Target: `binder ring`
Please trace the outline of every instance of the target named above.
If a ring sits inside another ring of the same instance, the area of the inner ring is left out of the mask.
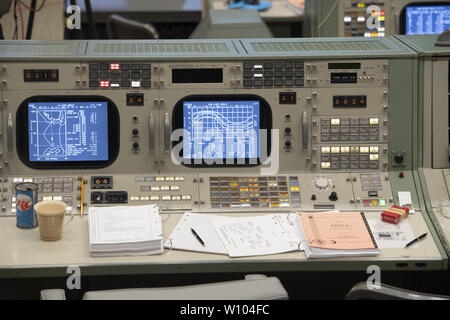
[[[299,242],[297,247],[298,251],[302,251],[300,247],[303,242],[309,242],[307,240],[303,240]]]
[[[287,219],[289,224],[291,225],[295,225],[294,224],[289,218],[291,214],[296,214],[296,212],[289,212],[287,215]]]

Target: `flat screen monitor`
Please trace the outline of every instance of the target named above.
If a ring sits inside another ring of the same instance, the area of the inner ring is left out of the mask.
[[[270,107],[262,98],[254,96],[224,96],[218,97],[204,96],[184,99],[177,104],[174,113],[174,128],[183,128],[182,147],[182,154],[183,164],[190,165],[234,166],[245,165],[256,165],[260,163],[261,158],[265,158],[266,153],[269,149],[265,143],[269,140],[267,136],[271,122],[271,116]]]
[[[117,154],[118,148],[116,134],[110,129],[116,129],[118,115],[111,101],[103,99],[72,98],[63,100],[47,99],[42,98],[36,99],[30,99],[22,104],[18,111],[17,142],[17,148],[22,160],[27,164],[33,167],[50,168],[75,166],[82,167],[99,167],[109,164]]]
[[[437,3],[435,2],[422,2],[407,5],[402,11],[401,16],[401,33],[408,35],[431,34],[439,34],[450,28],[450,2]]]

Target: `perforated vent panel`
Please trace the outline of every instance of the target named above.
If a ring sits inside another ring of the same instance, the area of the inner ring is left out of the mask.
[[[113,56],[120,55],[134,56],[151,55],[212,55],[229,54],[231,51],[227,43],[214,42],[205,43],[185,42],[173,43],[175,42],[161,43],[156,43],[149,42],[141,43],[137,42],[129,43],[116,43],[109,42],[105,43],[99,43],[89,44],[87,52],[88,55],[109,55]]]
[[[251,46],[255,53],[272,53],[295,52],[334,52],[338,51],[343,52],[368,51],[385,51],[390,49],[382,43],[377,41],[352,41],[350,42],[250,42]]]
[[[28,43],[20,42],[16,43],[9,42],[11,43],[2,44],[0,47],[0,54],[7,56],[22,56],[30,57],[37,56],[68,56],[77,55],[80,42],[76,41],[73,42],[69,41],[64,43],[53,43],[49,44],[45,43]]]

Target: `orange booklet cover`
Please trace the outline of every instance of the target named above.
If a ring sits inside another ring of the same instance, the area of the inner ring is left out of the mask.
[[[365,217],[364,212],[347,212],[307,213],[298,213],[305,238],[307,239],[309,246],[318,248],[342,250],[373,249],[377,248],[377,245]]]

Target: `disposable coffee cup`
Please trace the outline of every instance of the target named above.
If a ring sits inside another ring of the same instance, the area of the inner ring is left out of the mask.
[[[48,241],[55,241],[61,239],[62,235],[63,223],[67,207],[66,203],[61,201],[53,200],[45,200],[35,204],[34,209],[36,213],[38,218],[40,235],[41,240]],[[64,226],[65,227],[72,221],[73,217],[72,215],[71,218]]]

